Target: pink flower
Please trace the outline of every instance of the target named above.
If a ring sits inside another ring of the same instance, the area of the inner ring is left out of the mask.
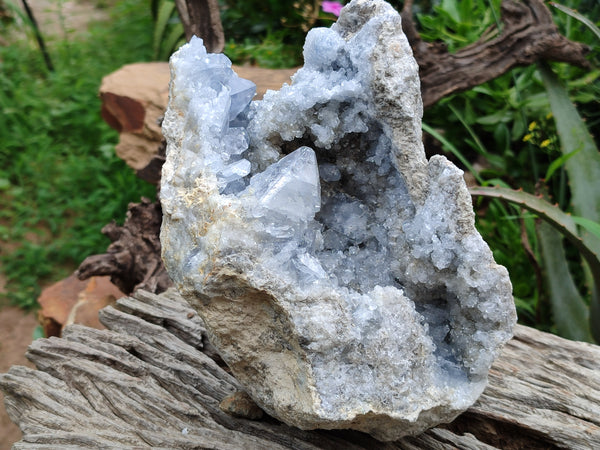
[[[343,5],[338,2],[334,1],[322,1],[322,10],[327,13],[331,13],[339,17],[341,9],[343,8]]]

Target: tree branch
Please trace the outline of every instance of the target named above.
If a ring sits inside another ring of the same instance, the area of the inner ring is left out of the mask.
[[[203,39],[207,51],[211,53],[219,53],[223,51],[225,40],[220,15],[218,0],[175,0],[176,4],[185,32],[187,42],[195,35]]]
[[[583,44],[571,41],[560,35],[549,11],[541,0],[527,0],[520,2],[506,0],[501,3],[502,23],[502,31],[493,39],[481,38],[476,42],[453,53],[449,53],[445,45],[439,42],[430,43],[424,42],[417,31],[412,18],[412,0],[405,2],[402,12],[403,28],[408,38],[420,68],[421,85],[424,107],[427,108],[446,96],[469,89],[498,77],[516,66],[525,66],[540,60],[548,60],[565,62],[582,67],[590,67],[585,57],[590,49]]]

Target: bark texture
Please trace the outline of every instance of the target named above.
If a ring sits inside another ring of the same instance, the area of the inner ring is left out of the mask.
[[[242,389],[239,384],[221,365],[210,346],[201,319],[175,291],[169,290],[159,296],[138,290],[134,297],[120,299],[114,307],[107,307],[100,314],[107,331],[75,325],[68,327],[61,338],[40,339],[33,342],[27,354],[38,370],[16,366],[0,376],[0,389],[4,392],[7,411],[23,432],[23,438],[14,449],[30,449],[82,447],[107,448],[140,447],[240,449],[495,449],[600,448],[600,347],[566,340],[522,326],[517,326],[515,338],[509,342],[490,372],[490,384],[476,404],[452,423],[391,443],[381,443],[362,433],[346,431],[304,431],[289,427],[267,416],[257,421],[233,416],[236,412],[225,413],[219,405],[227,397]]]
[[[559,33],[549,10],[542,0],[526,0],[521,2],[505,0],[501,3],[501,29],[491,30],[474,43],[453,53],[449,53],[444,43],[437,42],[429,43],[422,40],[413,21],[412,12],[413,0],[405,1],[402,12],[403,28],[410,42],[415,58],[419,65],[424,108],[431,106],[444,97],[459,92],[464,91],[498,77],[516,66],[526,66],[539,60],[560,61],[587,68],[589,64],[585,57],[590,49],[583,44],[571,41]]]
[[[203,39],[205,46],[210,53],[221,53],[224,47],[225,41],[220,15],[218,0],[175,0],[176,5],[185,30],[186,40],[188,41],[195,35]]]
[[[129,294],[138,289],[142,289],[156,293],[160,293],[172,285],[161,259],[161,247],[159,235],[162,218],[160,203],[143,198],[141,203],[129,204],[125,222],[123,226],[119,226],[113,221],[102,228],[102,232],[112,241],[105,254],[90,256],[83,261],[76,272],[77,277],[82,280],[95,276],[101,276],[110,275],[112,283],[118,287],[123,293]]]

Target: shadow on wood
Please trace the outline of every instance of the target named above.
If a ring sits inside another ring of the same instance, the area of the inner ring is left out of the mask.
[[[408,437],[393,443],[381,443],[364,434],[350,431],[304,431],[287,426],[268,416],[258,421],[236,418],[222,411],[218,405],[227,396],[241,389],[239,383],[223,368],[208,341],[201,319],[175,291],[171,289],[159,295],[138,291],[134,296],[120,299],[115,306],[101,310],[101,320],[108,329],[98,330],[75,325],[68,327],[61,338],[40,339],[32,343],[27,354],[38,370],[15,366],[0,376],[0,388],[4,392],[7,411],[23,432],[23,438],[14,449],[37,449],[61,446],[100,447],[143,447],[245,449],[455,449],[524,449],[572,448],[577,449],[600,448],[600,347],[566,340],[518,325],[515,338],[509,342],[490,372],[490,384],[476,404],[451,424],[441,426],[416,437]]]

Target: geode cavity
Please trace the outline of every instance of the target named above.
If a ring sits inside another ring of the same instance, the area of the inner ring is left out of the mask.
[[[170,103],[162,126],[168,145],[162,179],[161,196],[164,217],[161,235],[164,262],[177,287],[203,316],[213,344],[255,401],[272,416],[299,428],[350,428],[366,432],[382,440],[393,440],[451,420],[475,401],[485,387],[489,368],[510,336],[516,318],[507,271],[494,262],[491,252],[475,228],[471,201],[460,170],[440,155],[426,160],[421,139],[422,106],[417,66],[395,10],[381,0],[353,0],[330,29],[314,29],[308,34],[304,50],[305,66],[279,92],[269,91],[262,101],[251,102],[255,85],[233,73],[226,56],[207,54],[200,39],[194,39],[171,57]]]

